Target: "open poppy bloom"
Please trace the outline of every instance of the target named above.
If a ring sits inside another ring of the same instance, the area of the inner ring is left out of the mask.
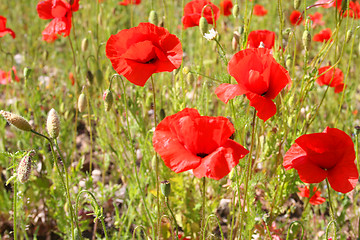
[[[318,189],[315,187],[313,187],[313,194],[311,198],[310,197],[310,191],[308,186],[307,186],[303,188],[299,187],[298,188],[300,192],[298,192],[298,196],[303,197],[310,198],[309,203],[313,205],[319,205],[325,202],[327,200],[319,195],[321,195],[321,192],[316,190]]]
[[[331,70],[327,71],[330,67],[331,69],[331,66],[324,66],[326,67],[321,67],[318,71],[318,75],[321,76],[317,78],[316,81],[320,86],[327,85],[329,85],[334,88],[334,92],[337,93],[342,92],[344,88],[344,82],[343,84],[344,79],[344,75],[342,71],[338,68],[334,68]],[[324,73],[326,74],[322,74],[326,71],[328,72]]]
[[[71,6],[66,0],[45,0],[37,3],[37,10],[38,14],[41,19],[53,19],[46,27],[42,32],[43,38],[46,42],[51,42],[57,39],[57,35],[63,35],[64,37],[69,36],[72,24],[71,18],[72,20],[72,12],[78,11],[79,7],[79,0],[75,0]]]
[[[320,42],[324,42],[324,41],[326,42],[330,40],[332,35],[332,32],[330,28],[326,28],[326,29],[321,30],[319,33],[314,35],[313,40],[314,41]]]
[[[287,152],[284,157],[283,165],[286,170],[292,169],[292,168],[296,169],[301,180],[305,183],[318,183],[327,178],[332,188],[336,191],[346,193],[354,189],[359,177],[357,168],[355,164],[355,154],[354,145],[350,136],[349,136],[344,132],[336,128],[331,128],[327,127],[322,133],[316,133],[303,135],[295,140],[295,142]]]
[[[124,1],[117,3],[120,5],[126,6],[127,5],[132,4],[137,5],[141,3],[141,0],[122,0]]]
[[[201,16],[205,17],[205,18],[209,24],[214,24],[213,19],[215,20],[215,24],[217,23],[216,22],[219,17],[219,13],[220,11],[218,7],[209,1],[207,0],[194,0],[187,3],[184,8],[184,14],[182,18],[182,22],[184,27],[184,29],[191,27],[198,26]],[[204,10],[202,15],[202,12],[203,8],[207,5],[208,5]]]
[[[17,73],[15,68],[13,65],[12,70],[11,70],[7,72],[2,70],[0,70],[0,84],[3,85],[10,83],[12,79],[14,77],[14,79],[12,80],[16,80],[14,81],[19,82],[20,80],[18,76],[17,77]],[[12,71],[13,73],[13,77],[12,76]]]
[[[231,0],[224,0],[220,2],[220,11],[222,15],[227,16],[231,15],[231,10],[233,6],[233,4]]]
[[[267,30],[257,30],[250,32],[248,36],[248,40],[247,45],[248,43],[248,48],[257,48],[260,46],[261,42],[264,44],[264,47],[269,49],[273,48],[275,41],[275,33],[271,31]]]
[[[275,61],[269,49],[263,48],[250,48],[238,52],[233,56],[228,65],[228,71],[230,75],[234,77],[238,84],[229,84],[225,83],[220,85],[215,91],[216,94],[220,100],[226,103],[235,97],[244,94],[249,100],[251,105],[258,111],[256,115],[264,121],[276,114],[276,106],[273,100],[285,86],[291,82],[291,80],[287,70]]]
[[[321,13],[317,12],[313,13],[315,14],[310,14],[308,15],[310,19],[312,22],[312,28],[314,28],[319,25],[323,25],[325,24],[323,20],[322,22],[322,19],[323,15]]]
[[[192,169],[195,176],[199,178],[206,177],[218,180],[224,177],[239,163],[239,159],[243,158],[249,151],[239,144],[229,138],[233,134],[235,130],[231,122],[226,117],[217,117],[201,116],[196,109],[187,108],[173,115],[168,116],[161,121],[156,128],[153,137],[153,145],[155,150],[162,158],[166,166],[176,173],[187,171]]]
[[[343,17],[350,17],[355,19],[359,19],[360,17],[360,4],[359,2],[355,2],[351,1],[349,3],[349,10],[347,10],[344,12],[342,14]],[[341,10],[341,6],[340,9],[338,10]]]
[[[268,12],[263,5],[257,4],[255,4],[253,10],[253,14],[257,16],[265,16],[267,13]]]
[[[106,46],[106,55],[110,60],[115,71],[126,78],[131,82],[139,86],[144,86],[146,82],[153,73],[164,72],[169,72],[180,67],[182,60],[182,49],[180,41],[175,35],[169,33],[166,29],[150,23],[141,23],[136,27],[122,30],[108,39]]]
[[[290,19],[290,23],[293,25],[300,25],[303,19],[303,17],[300,11],[294,10],[291,14],[289,18]]]
[[[0,37],[2,37],[6,35],[7,34],[9,34],[13,37],[11,38],[15,38],[16,36],[15,32],[9,28],[6,28],[6,24],[7,20],[5,17],[1,16],[0,17]]]

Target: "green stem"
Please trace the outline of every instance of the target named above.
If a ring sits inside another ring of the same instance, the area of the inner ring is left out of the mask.
[[[215,214],[210,214],[207,218],[203,233],[203,240],[206,240],[206,229],[209,222],[210,218],[212,218],[212,217],[216,219],[219,229],[221,235],[221,239],[224,240],[224,236],[222,230],[220,222],[218,218]]]
[[[206,179],[204,176],[202,179],[202,190],[203,188],[202,195],[202,214],[201,227],[201,231],[204,231],[201,233],[205,234],[205,210],[206,204],[205,206],[206,202]]]
[[[331,217],[332,215],[332,220],[336,220],[335,212],[332,204],[331,197],[331,189],[330,185],[328,181],[328,179],[326,179],[327,188],[328,194],[328,200],[330,207]]]
[[[176,229],[176,239],[178,240],[178,225],[174,214],[169,205],[168,197],[165,197],[165,202],[167,207],[170,212],[171,215],[174,220],[175,225]]]
[[[14,240],[17,240],[17,180],[14,181],[13,196],[13,230]],[[13,158],[13,165],[15,164],[15,160]]]
[[[304,228],[303,224],[299,221],[293,221],[290,225],[287,232],[286,240],[289,240],[290,233],[291,229],[294,224],[298,224],[300,225],[302,230],[302,234],[300,240],[304,239],[303,238],[304,232]]]

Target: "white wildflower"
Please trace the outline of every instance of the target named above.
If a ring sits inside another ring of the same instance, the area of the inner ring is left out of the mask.
[[[214,40],[215,38],[218,34],[217,30],[216,32],[215,29],[214,30],[213,28],[209,30],[209,32],[204,34],[204,37],[209,41]]]

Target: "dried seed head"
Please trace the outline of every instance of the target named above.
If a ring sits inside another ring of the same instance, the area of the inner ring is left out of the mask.
[[[30,124],[27,120],[20,116],[16,114],[13,114],[13,113],[1,110],[0,113],[8,122],[9,123],[21,130],[26,131],[31,131],[32,129],[31,125]]]
[[[202,35],[205,35],[203,34],[207,33],[208,29],[208,23],[205,17],[201,17],[199,21],[199,28]]]
[[[156,11],[154,10],[152,10],[149,15],[149,19],[148,19],[150,23],[155,24],[153,25],[158,25],[158,16]]]
[[[81,93],[78,99],[78,108],[79,112],[84,112],[86,108],[87,104],[86,99],[86,95],[83,93]]]
[[[111,108],[114,101],[114,99],[113,94],[111,90],[108,89],[104,92],[103,97],[105,109],[105,111],[109,111]]]
[[[34,155],[34,151],[32,151],[22,158],[18,167],[17,172],[17,178],[19,182],[24,183],[29,179],[31,171],[32,157]]]
[[[54,109],[51,109],[48,114],[47,123],[46,127],[48,133],[51,138],[55,139],[59,136],[60,126],[60,122],[59,117],[57,113]]]

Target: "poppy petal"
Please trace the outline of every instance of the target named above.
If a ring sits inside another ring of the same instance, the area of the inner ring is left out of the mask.
[[[37,4],[37,10],[38,14],[41,19],[52,19],[54,18],[51,13],[52,11],[52,4],[53,6],[52,0],[44,0],[46,1],[42,1]]]
[[[339,192],[346,193],[352,191],[355,187],[358,182],[359,175],[356,167],[355,163],[349,163],[347,164],[342,164],[339,166],[337,166],[332,169],[328,171],[328,179],[331,186],[334,190]]]
[[[257,111],[257,116],[265,122],[265,121],[276,114],[276,106],[272,100],[256,94],[252,93],[247,93],[246,95],[250,102],[250,105],[256,109]]]
[[[216,88],[215,93],[219,99],[225,103],[226,103],[231,99],[235,98],[235,97],[246,93],[246,91],[242,90],[239,86],[238,84],[229,84],[226,83],[222,84]]]

